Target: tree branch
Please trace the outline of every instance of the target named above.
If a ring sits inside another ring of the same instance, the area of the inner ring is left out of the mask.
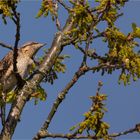
[[[43,136],[40,138],[50,138],[48,137],[53,138],[57,138],[70,139],[95,139],[95,140],[98,138],[95,136],[90,136],[92,135],[88,136],[85,136],[81,135],[73,136],[73,134],[68,134],[70,133],[66,134],[53,134],[46,131],[43,131],[39,133],[41,134],[39,135]]]
[[[53,105],[51,110],[47,118],[42,127],[38,132],[34,138],[32,139],[36,140],[40,140],[38,139],[42,138],[42,132],[46,131],[48,128],[50,123],[53,118],[53,117],[55,114],[58,108],[61,103],[65,98],[68,92],[78,80],[81,76],[85,74],[86,71],[88,71],[88,67],[84,66],[80,67],[76,73],[74,75],[72,79],[66,86],[59,94]]]
[[[99,56],[96,52],[93,51],[93,53],[90,53],[88,50],[87,55],[87,56],[93,59],[96,59],[104,61],[106,60],[106,57]],[[77,47],[84,55],[85,53],[85,51],[82,47],[78,46]]]
[[[58,30],[59,31],[63,30],[61,29],[61,25],[58,17],[58,8],[59,10],[58,3],[57,2],[53,3],[55,4],[55,11],[57,14],[55,16],[55,20],[56,26]]]
[[[40,133],[40,138],[50,138],[48,137],[52,138],[56,138],[71,139],[94,139],[96,140],[100,138],[98,137],[97,137],[94,135],[84,135],[86,136],[82,135],[78,134],[80,135],[75,134],[77,135],[68,133],[66,134],[60,134],[56,133],[58,134],[49,133],[49,132],[45,130],[42,130],[38,133]],[[130,134],[128,133],[140,132],[140,124],[136,124],[135,127],[136,128],[132,128],[123,132],[111,134],[107,136],[110,138],[118,137],[120,136]],[[33,140],[37,140],[39,139],[35,139]]]
[[[116,133],[108,135],[110,136],[108,137],[118,137],[124,135],[126,135],[130,133],[136,132],[140,133],[140,124],[136,124],[135,127],[128,130],[126,130],[123,132]]]
[[[97,137],[94,135],[84,135],[86,136],[82,135],[78,134],[80,135],[69,134],[71,133],[63,134],[59,134],[57,133],[55,134],[47,132],[49,131],[41,130],[40,133],[41,138],[50,138],[48,137],[53,138],[57,138],[72,139],[95,139],[95,140],[100,138],[98,137]],[[140,124],[137,124],[135,127],[135,128],[130,129],[123,132],[111,134],[108,136],[109,138],[112,137],[113,138],[114,137],[118,137],[123,135],[127,135],[127,134],[135,132],[139,132],[139,128],[137,127],[140,127]]]
[[[56,0],[68,11],[72,10],[71,9],[71,8],[66,5],[62,0]]]
[[[53,105],[49,114],[46,120],[41,128],[33,139],[35,140],[39,140],[39,139],[47,137],[45,132],[45,136],[43,135],[44,133],[45,131],[46,133],[48,128],[50,124],[50,123],[54,116],[58,108],[61,103],[65,98],[67,94],[69,91],[79,79],[79,78],[87,72],[93,70],[91,71],[95,71],[99,69],[106,68],[121,68],[121,66],[119,65],[115,65],[111,64],[113,65],[107,63],[101,64],[93,67],[89,67],[85,65],[81,65],[77,72],[74,75],[72,79],[66,86],[59,94]]]
[[[6,44],[2,42],[0,42],[0,46],[6,48],[11,49],[9,50],[13,50],[13,47]]]
[[[12,19],[16,26],[16,32],[15,39],[14,48],[12,49],[13,51],[13,71],[16,77],[17,81],[17,85],[21,85],[23,82],[21,81],[23,81],[19,73],[18,72],[17,65],[18,49],[18,43],[20,39],[20,15],[16,10],[16,5],[13,4],[9,2],[9,6],[11,7],[12,13],[13,14],[11,19]],[[3,102],[4,102],[2,107],[1,108],[1,112],[3,113],[1,113],[3,117],[2,118],[3,127],[5,124],[5,119],[6,115],[5,117],[6,112],[5,114],[6,104],[6,94],[2,95],[4,96],[3,99],[4,99]],[[6,46],[5,44],[1,43],[1,45]],[[8,47],[9,49],[9,46]],[[11,47],[10,48],[11,50]]]
[[[17,64],[18,50],[18,45],[20,38],[20,15],[16,10],[16,6],[11,6],[12,8],[13,13],[14,17],[12,17],[12,19],[16,26],[15,42],[14,44],[13,53],[13,70],[17,79],[18,83],[17,81],[18,85],[20,85],[24,82],[23,81],[19,73],[18,74]]]

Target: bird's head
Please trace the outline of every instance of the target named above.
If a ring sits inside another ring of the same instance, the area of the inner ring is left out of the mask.
[[[44,44],[36,42],[29,42],[25,44],[24,44],[21,49],[21,52],[26,55],[30,57],[32,57],[36,54],[39,49],[45,45],[47,44]]]

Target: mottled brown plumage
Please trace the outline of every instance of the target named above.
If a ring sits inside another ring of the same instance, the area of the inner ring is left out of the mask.
[[[17,61],[17,66],[18,72],[22,78],[26,78],[29,73],[30,69],[34,62],[33,58],[37,52],[44,44],[39,43],[35,42],[29,42],[25,44],[20,48],[19,47]],[[17,84],[17,80],[13,71],[13,51],[10,51],[0,62],[0,83],[2,84],[3,88],[3,92],[8,92],[12,90],[15,86]]]

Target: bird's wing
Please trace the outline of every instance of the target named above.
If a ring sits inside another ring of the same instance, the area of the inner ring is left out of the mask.
[[[2,77],[5,73],[9,67],[13,62],[13,52],[12,51],[8,53],[0,62],[0,80]]]

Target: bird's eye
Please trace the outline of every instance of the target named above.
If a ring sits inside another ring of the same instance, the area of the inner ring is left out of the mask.
[[[26,52],[29,50],[27,49],[23,50]]]

